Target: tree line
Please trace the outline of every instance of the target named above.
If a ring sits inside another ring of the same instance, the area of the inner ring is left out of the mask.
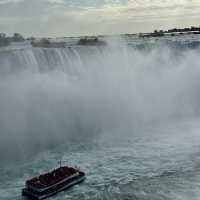
[[[14,33],[13,36],[9,37],[11,36],[6,36],[6,34],[4,33],[0,33],[0,46],[7,46],[12,42],[20,42],[25,41],[24,37],[20,34],[18,33]]]

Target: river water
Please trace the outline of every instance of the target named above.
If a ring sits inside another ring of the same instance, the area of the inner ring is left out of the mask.
[[[86,181],[49,199],[61,200],[68,199],[91,199],[154,200],[171,199],[175,200],[192,199],[199,199],[200,191],[200,127],[199,122],[200,112],[199,108],[200,70],[199,56],[200,52],[199,37],[185,36],[178,38],[152,39],[145,40],[133,38],[126,39],[122,38],[107,39],[107,46],[72,46],[61,49],[52,49],[34,48],[27,46],[1,49],[0,54],[0,160],[0,200],[22,200],[21,193],[25,180],[56,167],[60,159],[66,161],[69,165],[78,166],[86,173]]]

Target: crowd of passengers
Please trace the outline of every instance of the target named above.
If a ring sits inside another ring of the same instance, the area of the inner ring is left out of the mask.
[[[76,169],[69,167],[62,167],[60,168],[52,171],[52,172],[42,175],[41,175],[38,177],[36,177],[28,181],[27,180],[27,184],[29,184],[38,188],[41,188],[49,186],[56,183],[57,182],[61,181],[62,179],[72,175],[76,173],[77,171]]]

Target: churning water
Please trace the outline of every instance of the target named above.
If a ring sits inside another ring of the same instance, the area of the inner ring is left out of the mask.
[[[26,179],[53,168],[59,159],[67,160],[69,164],[80,166],[87,174],[87,180],[82,184],[51,198],[56,200],[73,199],[92,199],[152,200],[171,199],[175,200],[192,199],[199,199],[200,193],[200,70],[200,51],[199,44],[200,38],[184,37],[180,38],[171,38],[145,41],[132,38],[128,40],[122,39],[115,39],[107,42],[108,46],[74,46],[58,49],[54,48],[46,49],[26,46],[18,48],[8,48],[0,50],[0,200],[21,200],[21,189]]]

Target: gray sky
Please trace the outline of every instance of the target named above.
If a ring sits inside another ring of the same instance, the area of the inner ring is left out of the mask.
[[[0,0],[0,32],[11,34],[18,31],[26,36],[68,36],[102,34],[138,33],[139,32],[153,31],[155,29],[166,29],[175,27],[196,26],[200,26],[200,0]]]

